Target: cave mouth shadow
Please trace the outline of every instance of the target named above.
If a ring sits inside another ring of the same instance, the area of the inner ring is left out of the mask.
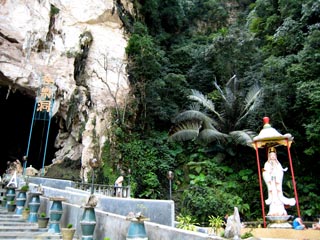
[[[12,162],[18,159],[22,162],[22,158],[26,155],[29,145],[29,150],[27,167],[31,165],[35,168],[39,170],[42,168],[45,149],[46,137],[48,129],[48,125],[49,121],[41,120],[35,120],[32,129],[31,139],[29,144],[29,139],[33,114],[35,103],[35,98],[19,91],[20,90],[12,91],[8,90],[8,87],[0,86],[0,109],[1,113],[0,124],[0,130],[1,134],[0,143],[0,174],[2,175],[7,168],[7,163],[8,161]],[[44,165],[46,166],[52,164],[52,159],[54,158],[56,150],[54,147],[54,143],[59,129],[58,118],[54,116],[51,120],[45,157]]]

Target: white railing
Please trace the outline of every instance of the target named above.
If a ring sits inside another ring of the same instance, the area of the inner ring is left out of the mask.
[[[91,192],[92,192],[95,194],[100,194],[111,197],[117,197],[130,198],[130,186],[128,186],[116,187],[112,185],[94,184],[78,182],[75,182],[75,188],[86,191]],[[92,190],[93,187],[93,192]]]

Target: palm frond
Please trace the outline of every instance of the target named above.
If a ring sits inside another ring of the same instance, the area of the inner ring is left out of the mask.
[[[189,106],[189,110],[201,111],[200,104],[198,103],[191,103]]]
[[[235,142],[237,144],[251,146],[252,138],[257,134],[252,131],[246,130],[240,130],[238,131],[233,131],[228,134],[230,135]]]
[[[202,128],[205,129],[216,129],[215,126],[220,126],[217,124],[213,125],[212,122],[204,121],[202,124]]]
[[[226,94],[226,101],[224,101],[224,104],[226,108],[233,109],[234,104],[235,106],[236,97],[235,93],[230,88],[226,88],[225,90]]]
[[[214,84],[216,88],[219,92],[221,96],[224,100],[224,101],[228,101],[227,100],[222,89],[220,87],[216,81],[215,80]]]
[[[236,75],[234,74],[228,81],[226,84],[226,87],[231,88],[230,84],[231,85],[233,83],[232,89],[233,87],[233,89],[236,88],[237,82],[238,84],[238,79]]]
[[[261,89],[258,85],[254,85],[247,94],[245,100],[245,105],[239,118],[237,121],[236,125],[238,125],[242,119],[244,119],[250,112],[254,111],[259,104],[257,103],[261,102],[258,100],[262,93],[262,87]]]
[[[199,134],[199,136],[198,137],[201,142],[209,143],[215,141],[221,142],[225,140],[228,136],[228,135],[218,131],[219,130],[213,129],[203,129]]]
[[[187,110],[177,115],[173,122],[175,123],[189,121],[193,121],[195,120],[203,122],[208,122],[214,124],[215,124],[213,119],[209,117],[204,113],[197,110]]]
[[[244,108],[245,110],[250,108],[253,104],[260,96],[262,92],[262,88],[257,85],[254,85],[249,91],[246,96],[245,101],[246,105],[245,103],[245,108]]]
[[[169,132],[169,140],[176,141],[182,141],[193,140],[197,138],[199,134],[199,131],[202,126],[202,122],[200,121],[189,121],[185,122],[182,122],[172,127]]]
[[[207,108],[212,111],[215,111],[215,108],[213,102],[210,100],[204,95],[199,91],[197,90],[192,89],[192,94],[188,96],[188,98],[195,101],[199,103]]]
[[[173,134],[169,137],[169,140],[174,141],[182,141],[193,140],[197,138],[199,133],[197,130],[191,129],[184,129],[186,130],[181,130]]]
[[[220,115],[215,109],[215,107],[212,101],[208,99],[205,95],[203,95],[200,91],[192,89],[192,94],[187,97],[190,99],[196,101],[211,111],[220,119],[221,116]]]
[[[226,103],[230,105],[234,104],[234,102],[236,99],[236,94],[237,96],[239,86],[238,79],[236,76],[237,75],[233,75],[226,84],[225,89],[226,99]]]

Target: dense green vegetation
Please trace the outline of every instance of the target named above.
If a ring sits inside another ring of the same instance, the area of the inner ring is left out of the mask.
[[[319,166],[320,136],[320,0],[235,0],[231,1],[219,0],[135,0],[136,14],[134,23],[127,29],[132,30],[126,51],[129,58],[128,70],[134,99],[126,109],[125,121],[115,118],[111,139],[117,144],[108,144],[103,159],[105,164],[103,172],[110,180],[117,175],[120,167],[127,172],[126,181],[132,185],[134,197],[161,199],[167,199],[169,184],[166,174],[170,170],[174,171],[173,196],[178,214],[193,215],[198,223],[209,222],[209,216],[222,216],[233,211],[234,206],[238,207],[244,220],[254,220],[262,217],[255,151],[251,147],[240,144],[232,138],[209,138],[210,141],[200,142],[197,137],[185,142],[170,141],[169,133],[174,127],[174,120],[179,113],[194,110],[200,113],[206,113],[210,127],[224,136],[231,136],[231,132],[237,130],[248,130],[249,136],[256,136],[262,128],[262,117],[270,116],[272,126],[282,133],[291,133],[295,139],[291,149],[302,216],[313,220],[319,213],[320,205],[318,176]],[[245,96],[253,85],[261,89],[258,103],[242,118]],[[210,101],[214,106],[215,111],[223,116],[224,121],[195,105],[192,96],[196,93],[200,94],[202,101]],[[289,170],[285,175],[283,191],[289,196],[294,196]],[[278,147],[278,157],[284,166],[289,166],[287,153],[285,147]],[[229,80],[236,76],[237,86],[230,85]],[[287,210],[289,214],[296,215],[296,206]],[[192,123],[195,129],[200,126],[198,121]],[[262,150],[261,155],[262,165],[265,158]]]

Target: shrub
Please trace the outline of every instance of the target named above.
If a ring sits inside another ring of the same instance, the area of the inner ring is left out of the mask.
[[[179,214],[181,215],[177,216],[177,222],[178,220],[177,228],[183,229],[185,230],[196,231],[196,225],[198,225],[198,224],[195,220],[191,215],[183,215]]]
[[[40,215],[41,218],[45,218],[46,217],[46,213],[45,212],[41,212]]]
[[[29,186],[27,185],[25,185],[21,187],[21,191],[28,191],[29,190]]]
[[[217,216],[218,217],[210,216],[209,217],[209,226],[213,228],[214,232],[217,233],[219,229],[223,226],[224,222],[222,218],[223,217]]]

